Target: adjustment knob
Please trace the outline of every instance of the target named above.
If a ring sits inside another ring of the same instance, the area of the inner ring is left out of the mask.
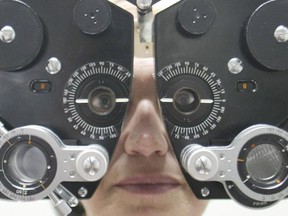
[[[263,66],[269,69],[276,70],[288,70],[288,63],[287,59],[288,53],[288,17],[287,19],[288,1],[268,1],[256,9],[250,18],[247,26],[246,33],[246,38],[249,50],[255,59]]]
[[[215,176],[218,170],[219,164],[218,166],[218,161],[217,157],[214,152],[201,146],[197,144],[193,144],[188,146],[183,149],[180,157],[181,159],[181,163],[185,170],[195,179],[201,181],[207,181]]]
[[[109,25],[110,25],[112,16],[110,7],[106,1],[107,0],[97,0],[99,1],[91,0],[82,0],[75,6],[74,13],[74,19],[77,25],[82,32],[86,34],[92,35],[96,35],[101,33],[106,30]]]
[[[76,164],[77,171],[81,177],[87,181],[96,181],[103,177],[106,172],[108,168],[109,158],[107,151],[102,147],[97,145],[91,145],[91,148],[86,151],[82,152],[78,157]]]
[[[195,35],[200,35],[205,33],[209,31],[213,26],[216,16],[215,8],[214,7],[212,3],[208,0],[185,0],[182,4],[179,9],[178,16],[179,23],[183,30],[184,30],[188,33]]]
[[[2,0],[0,3],[0,69],[12,71],[20,69],[26,66],[32,62],[38,55],[42,46],[43,38],[43,27],[38,15],[26,4],[20,1]]]

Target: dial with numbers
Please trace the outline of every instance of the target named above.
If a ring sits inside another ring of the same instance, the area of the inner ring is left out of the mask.
[[[225,105],[226,101],[225,96],[225,91],[221,81],[214,72],[207,67],[195,62],[187,61],[179,62],[167,66],[157,73],[159,96],[164,115],[168,124],[168,129],[173,138],[178,139],[183,139],[187,140],[196,139],[206,135],[211,131],[215,129],[220,121],[225,110]]]
[[[112,139],[118,137],[122,121],[126,110],[126,106],[129,100],[129,89],[131,77],[131,73],[123,67],[115,63],[106,61],[89,63],[76,70],[70,77],[65,86],[63,100],[64,112],[68,121],[74,129],[84,136],[87,136],[92,139],[99,140]]]

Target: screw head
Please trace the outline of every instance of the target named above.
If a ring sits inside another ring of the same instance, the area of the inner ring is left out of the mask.
[[[279,26],[275,29],[274,36],[277,41],[281,43],[283,42],[287,42],[288,40],[288,28],[285,26],[281,25]]]
[[[71,178],[75,178],[76,176],[76,172],[75,171],[71,171],[70,170],[69,175]]]
[[[5,43],[10,43],[15,39],[16,35],[16,34],[14,30],[11,26],[4,26],[0,31],[0,40]]]
[[[68,205],[71,207],[75,207],[79,204],[79,200],[75,197],[73,197],[68,200]]]
[[[205,187],[201,189],[201,194],[204,198],[205,197],[209,196],[210,192],[211,191],[207,188]]]
[[[57,74],[61,69],[61,63],[57,58],[53,57],[49,59],[45,68],[48,73],[53,74]]]
[[[243,68],[243,63],[241,59],[237,58],[233,58],[231,59],[230,59],[227,65],[228,66],[228,70],[233,74],[239,74],[241,71],[242,73],[242,71],[244,67]]]
[[[82,198],[86,197],[88,193],[88,192],[87,188],[83,187],[81,187],[78,191],[78,195]]]

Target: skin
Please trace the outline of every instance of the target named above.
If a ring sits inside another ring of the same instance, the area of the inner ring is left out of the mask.
[[[96,216],[94,215],[107,216],[115,215],[122,216],[155,216],[198,216],[202,214],[205,209],[207,202],[196,199],[184,177],[172,149],[163,121],[157,95],[155,79],[153,78],[154,70],[154,59],[135,59],[134,63],[135,67],[129,104],[122,131],[110,163],[108,171],[102,180],[92,198],[82,202],[88,216]]]

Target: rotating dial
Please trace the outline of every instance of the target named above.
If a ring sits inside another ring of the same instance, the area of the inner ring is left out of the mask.
[[[214,72],[201,64],[189,61],[179,62],[166,66],[157,74],[158,78],[158,87],[160,96],[160,100],[164,114],[167,119],[168,127],[173,138],[178,139],[183,139],[187,140],[196,139],[206,135],[211,131],[215,129],[217,125],[221,120],[225,109],[225,91],[220,80]]]
[[[127,102],[128,102],[131,73],[123,67],[115,63],[105,61],[101,62],[95,62],[89,63],[81,67],[74,72],[69,79],[65,87],[63,101],[65,113],[68,121],[74,129],[84,136],[87,136],[91,139],[97,140],[112,139],[118,137],[119,132],[126,109]]]
[[[231,145],[234,145],[237,150],[235,155],[237,159],[235,164],[238,174],[233,176],[238,177],[225,182],[225,188],[230,197],[247,206],[255,207],[259,208],[271,205],[287,196],[288,192],[288,164],[287,166],[288,158],[288,133],[281,129],[273,126],[265,125],[254,125],[241,132],[234,140]]]
[[[264,134],[255,137],[247,142],[243,147],[240,152],[237,160],[238,162],[238,170],[242,181],[247,187],[256,192],[266,194],[274,194],[287,188],[287,184],[288,168],[287,164],[288,158],[287,152],[288,142],[284,139],[278,135],[272,134]]]
[[[211,146],[207,147],[197,144],[191,144],[186,146],[182,151],[180,156],[180,160],[183,167],[195,180],[201,181],[222,182],[227,192],[230,197],[247,206],[258,208],[266,207],[288,196],[288,132],[274,126],[262,124],[257,124],[245,129],[237,135],[229,146]]]
[[[0,156],[0,191],[6,196],[14,200],[19,200],[26,201],[35,200],[39,198],[44,198],[43,194],[52,190],[55,184],[55,177],[59,168],[57,153],[53,145],[59,145],[61,142],[51,131],[39,126],[31,125],[33,126],[26,126],[21,128],[17,128],[7,133],[0,138],[0,147],[1,151]]]

